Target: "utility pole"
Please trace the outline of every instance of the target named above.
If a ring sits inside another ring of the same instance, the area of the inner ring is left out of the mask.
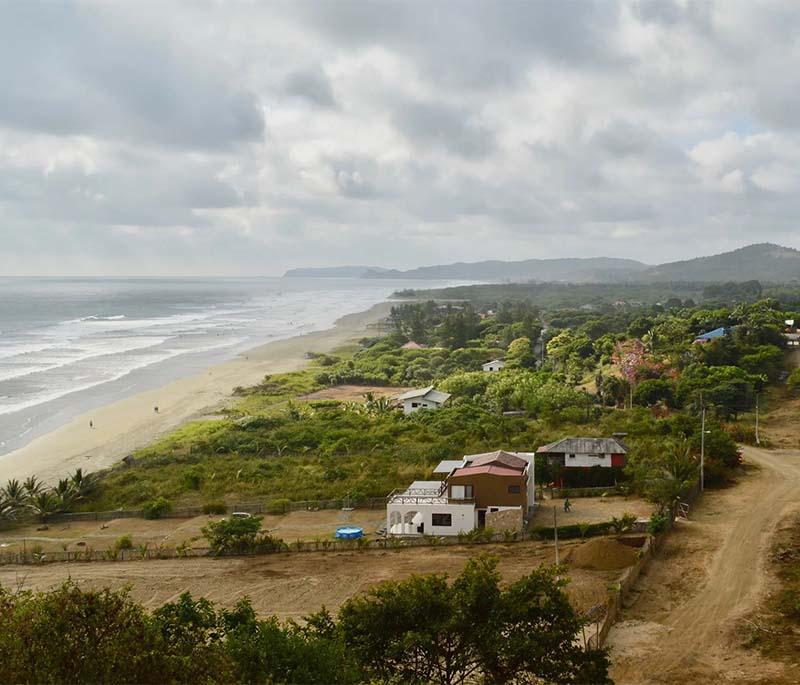
[[[559,564],[559,551],[558,540],[557,517],[557,508],[554,504],[553,510],[554,514],[554,530],[555,552],[555,562],[558,567]]]
[[[704,489],[704,462],[705,440],[705,419],[706,411],[704,406],[702,403],[702,394],[701,397],[701,445],[700,468],[700,487],[701,493]]]
[[[757,446],[760,446],[759,427],[759,396],[760,395],[756,394],[756,406],[755,429],[755,438]]]

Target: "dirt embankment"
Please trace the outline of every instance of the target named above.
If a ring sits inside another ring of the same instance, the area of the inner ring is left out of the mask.
[[[744,453],[749,469],[736,487],[706,493],[686,524],[679,522],[640,580],[635,593],[609,637],[613,665],[611,675],[616,683],[696,683],[705,682],[800,683],[800,669],[795,665],[770,660],[741,644],[738,627],[761,601],[765,591],[765,566],[771,538],[778,521],[800,508],[800,451],[767,451],[746,447]]]

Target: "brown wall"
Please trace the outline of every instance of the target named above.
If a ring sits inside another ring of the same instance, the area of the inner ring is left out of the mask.
[[[449,485],[473,485],[473,495],[477,508],[486,508],[490,506],[527,506],[526,479],[525,475],[513,476],[501,476],[489,474],[480,474],[461,476],[455,474],[448,479]],[[521,488],[519,494],[508,494],[508,485],[517,485]]]

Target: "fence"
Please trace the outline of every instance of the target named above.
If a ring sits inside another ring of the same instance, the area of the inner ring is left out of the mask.
[[[628,568],[610,593],[606,605],[606,612],[596,636],[589,637],[589,644],[603,646],[610,630],[616,620],[624,601],[630,592],[644,567],[648,564],[655,551],[661,545],[672,528],[677,515],[679,503],[675,502],[669,511],[665,530],[657,535],[647,538],[634,565]],[[682,501],[690,504],[700,495],[699,481],[681,495]]]
[[[582,497],[596,497],[606,495],[614,496],[630,494],[616,485],[609,486],[571,488],[567,487],[563,488],[555,487],[550,489],[552,499],[561,499],[565,497],[579,498]]]
[[[223,558],[257,556],[283,553],[334,552],[403,549],[414,547],[427,547],[513,543],[539,538],[537,534],[525,531],[509,533],[488,534],[480,531],[472,534],[443,537],[424,536],[411,538],[387,537],[374,539],[362,538],[350,540],[323,539],[291,542],[247,552],[227,555],[214,555],[211,549],[183,546],[175,548],[140,546],[132,549],[118,550],[113,549],[97,550],[87,547],[81,550],[43,552],[36,545],[22,551],[10,552],[0,551],[0,565],[42,564],[64,562],[134,561],[212,557]]]
[[[357,508],[379,509],[385,507],[385,498],[367,498],[353,501],[346,499],[331,500],[297,501],[280,500],[274,501],[241,503],[232,505],[225,505],[223,513],[244,512],[255,514],[280,514],[298,510],[339,509],[350,506]],[[75,512],[54,514],[47,517],[47,521],[52,523],[90,521],[103,521],[124,518],[143,518],[143,509],[125,510],[120,509],[111,511]],[[173,509],[163,514],[158,518],[191,518],[208,513],[206,506],[196,506]]]

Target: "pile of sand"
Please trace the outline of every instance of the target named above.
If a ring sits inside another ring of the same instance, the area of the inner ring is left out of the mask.
[[[565,557],[565,561],[572,566],[596,570],[612,570],[621,569],[631,565],[635,562],[638,549],[621,543],[614,538],[594,538],[570,550]]]

